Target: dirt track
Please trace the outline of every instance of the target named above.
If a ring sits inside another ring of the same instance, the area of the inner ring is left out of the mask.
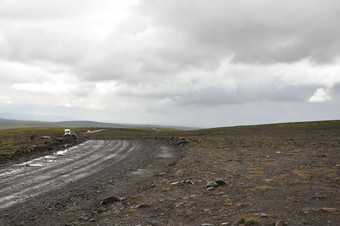
[[[151,141],[109,140],[104,141],[98,140],[90,140],[83,143],[65,150],[57,152],[53,155],[44,156],[30,161],[19,164],[15,164],[0,171],[1,188],[0,193],[0,225],[34,224],[37,215],[55,209],[69,205],[75,197],[86,196],[91,190],[95,190],[98,183],[103,182],[106,186],[116,184],[115,178],[122,177],[122,175],[132,172],[144,167],[156,157],[173,157],[172,149],[159,143]]]

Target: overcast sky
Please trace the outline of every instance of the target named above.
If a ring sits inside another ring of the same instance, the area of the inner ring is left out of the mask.
[[[66,116],[75,119],[122,123],[145,123],[205,127],[211,127],[279,122],[340,119],[340,0],[334,0],[223,0],[103,0],[99,1],[91,0],[0,0],[0,112],[12,112],[39,115],[50,115],[57,121]]]

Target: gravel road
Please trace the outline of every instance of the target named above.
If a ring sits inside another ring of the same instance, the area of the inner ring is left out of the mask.
[[[69,204],[72,200],[72,197],[88,192],[93,187],[92,185],[99,181],[106,181],[113,178],[121,177],[125,173],[137,170],[146,165],[159,155],[171,155],[171,148],[153,141],[110,140],[90,140],[76,146],[57,152],[52,155],[45,156],[25,162],[20,164],[16,164],[0,170],[0,225],[13,225],[25,223],[29,219],[35,219],[37,215],[54,208]]]

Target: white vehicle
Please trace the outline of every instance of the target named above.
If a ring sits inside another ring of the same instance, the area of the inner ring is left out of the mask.
[[[71,130],[69,129],[65,129],[64,132],[64,136],[71,136]]]

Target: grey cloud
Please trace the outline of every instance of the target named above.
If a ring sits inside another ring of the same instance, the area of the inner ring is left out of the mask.
[[[30,0],[30,2],[16,1],[0,1],[0,19],[8,20],[34,20],[38,21],[45,20],[50,20],[59,19],[67,17],[73,17],[77,14],[79,14],[90,9],[91,5],[91,1],[87,0],[79,0],[67,1],[63,0],[55,1],[47,0],[43,1],[37,0]]]
[[[196,106],[212,106],[231,105],[249,103],[277,102],[302,102],[309,98],[310,92],[314,89],[305,87],[301,88],[301,87],[288,86],[280,89],[274,86],[252,87],[244,87],[240,87],[233,91],[226,89],[222,87],[206,87],[201,90],[193,91],[185,95],[175,98],[174,99],[175,104],[181,106],[193,105]]]
[[[53,62],[57,63],[74,64],[79,60],[80,60],[85,53],[87,44],[85,40],[79,40],[78,37],[68,33],[61,33],[56,30],[31,26],[23,28],[15,29],[9,28],[5,30],[3,35],[4,39],[4,43],[7,47],[7,51],[2,53],[1,55],[6,58],[13,61],[31,62],[37,60]]]
[[[117,86],[116,95],[126,98],[133,99],[158,101],[167,100],[174,106],[179,106],[183,107],[188,106],[199,106],[214,107],[226,105],[232,105],[250,103],[277,102],[305,102],[310,96],[319,86],[315,85],[303,86],[295,86],[287,84],[283,84],[279,79],[267,79],[267,81],[261,81],[261,77],[257,82],[251,81],[249,78],[242,82],[238,80],[234,86],[225,86],[223,80],[216,84],[202,84],[202,81],[198,82],[193,81],[180,85],[180,82],[177,82],[178,86],[172,89],[167,86],[162,86],[162,83],[141,83],[136,85],[128,84]]]
[[[138,6],[131,6],[125,0],[100,3],[92,0],[80,1],[43,1],[33,0],[29,5],[13,0],[0,3],[0,65],[1,97],[18,105],[40,103],[42,109],[52,103],[57,108],[78,114],[83,110],[89,119],[122,120],[157,123],[173,124],[213,126],[294,120],[333,118],[340,112],[333,106],[339,104],[340,92],[339,86],[340,28],[340,3],[336,0],[301,0],[290,2],[275,0],[234,0],[140,1]],[[311,104],[307,101],[319,87],[325,89],[332,98],[329,102]],[[62,99],[59,92],[48,92],[39,85],[54,85],[58,87],[72,87],[63,91]],[[19,82],[21,89],[12,88]],[[28,90],[25,84],[34,88]],[[11,105],[3,104],[2,109]]]
[[[233,55],[235,62],[260,63],[293,62],[307,57],[320,63],[330,61],[339,56],[340,48],[339,42],[340,28],[340,3],[334,0],[324,1],[297,1],[289,4],[283,1],[208,1],[202,0],[180,2],[168,1],[152,4],[145,4],[142,12],[151,17],[156,26],[163,26],[171,28],[176,32],[182,32],[187,33],[198,48],[209,46],[205,50],[209,58],[209,52],[220,56]],[[184,46],[184,51],[189,49]],[[176,41],[181,42],[181,38]]]
[[[267,1],[263,0],[253,1],[208,1],[204,0],[196,1],[167,1],[158,2],[150,1],[141,1],[136,15],[123,21],[102,44],[92,49],[80,65],[83,79],[100,80],[118,80],[136,83],[147,80],[155,80],[175,75],[187,70],[217,70],[223,60],[231,59],[233,63],[258,64],[270,65],[280,63],[290,64],[305,59],[320,64],[332,62],[336,57],[340,57],[340,22],[340,5],[336,0],[320,1],[297,1],[291,4],[281,1]],[[147,34],[150,29],[154,31]],[[139,22],[134,24],[134,20]]]

